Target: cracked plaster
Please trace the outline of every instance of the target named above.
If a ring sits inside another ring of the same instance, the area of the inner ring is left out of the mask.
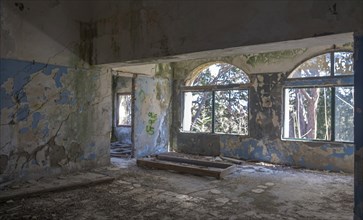
[[[68,68],[44,64],[21,61],[2,59],[1,91],[2,99],[11,99],[11,105],[1,107],[1,146],[0,151],[2,168],[0,170],[0,182],[19,176],[23,178],[32,178],[37,176],[48,175],[74,170],[79,170],[109,163],[109,143],[111,112],[108,108],[111,104],[111,75],[104,70],[95,68],[87,70]]]

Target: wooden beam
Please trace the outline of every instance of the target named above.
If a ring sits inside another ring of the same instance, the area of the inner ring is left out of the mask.
[[[186,173],[203,176],[209,176],[214,177],[218,179],[222,178],[228,174],[233,171],[233,168],[227,169],[222,170],[218,168],[208,167],[199,167],[195,165],[193,165],[179,164],[166,161],[156,160],[153,158],[141,158],[137,160],[137,165],[143,167],[159,169],[166,170],[172,170],[184,173]]]
[[[13,191],[7,191],[3,192],[0,196],[0,203],[11,199],[27,198],[37,196],[44,193],[55,192],[69,190],[87,186],[95,185],[99,184],[112,182],[114,179],[113,177],[105,176],[101,177],[99,177],[96,179],[80,180],[74,181],[70,180],[69,182],[65,183],[61,183],[58,185],[48,185],[44,187],[46,188],[37,188],[39,187],[34,188],[30,187],[30,188],[19,189],[19,190],[15,192]]]
[[[244,163],[244,161],[233,158],[222,156],[220,155],[219,157],[224,160],[228,161],[235,164],[239,164],[239,165],[243,163]]]
[[[184,163],[202,166],[208,167],[223,168],[223,169],[226,168],[230,167],[232,164],[216,162],[199,160],[194,159],[184,158],[173,156],[165,155],[161,154],[156,156],[158,158],[156,159],[167,161],[175,162]]]

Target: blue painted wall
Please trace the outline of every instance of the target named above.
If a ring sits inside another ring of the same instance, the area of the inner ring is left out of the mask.
[[[0,90],[1,101],[0,106],[1,125],[0,172],[0,183],[19,177],[28,178],[77,170],[109,164],[109,136],[111,121],[110,112],[111,100],[105,99],[111,92],[110,82],[106,74],[101,74],[101,70],[96,68],[91,70],[83,69],[76,70],[62,66],[50,65],[42,63],[5,59],[1,59]]]

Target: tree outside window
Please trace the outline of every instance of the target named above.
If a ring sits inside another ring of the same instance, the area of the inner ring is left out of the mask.
[[[117,121],[117,125],[120,126],[131,126],[131,94],[118,94],[118,112],[117,117],[118,115]]]
[[[283,138],[290,139],[315,140],[350,142],[354,142],[354,127],[353,123],[354,107],[353,66],[353,58],[351,52],[332,52],[312,58],[303,63],[294,70],[290,75],[284,90],[285,101],[284,108],[284,119]]]
[[[191,132],[214,133],[220,133],[244,135],[248,135],[248,97],[249,93],[248,88],[249,78],[242,70],[232,65],[225,63],[215,63],[202,70],[195,78],[191,84],[191,86],[187,86],[182,88],[184,96],[183,126],[183,131]]]

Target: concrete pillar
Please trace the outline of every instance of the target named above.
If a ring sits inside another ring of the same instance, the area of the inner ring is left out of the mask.
[[[354,91],[355,89],[354,98],[355,105],[354,118],[354,132],[355,146],[354,179],[354,220],[363,220],[363,33],[355,33],[354,40],[354,86],[355,84]]]

